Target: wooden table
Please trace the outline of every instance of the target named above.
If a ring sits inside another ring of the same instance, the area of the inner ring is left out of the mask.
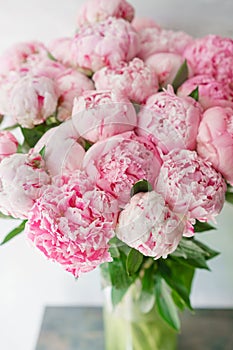
[[[36,350],[104,350],[103,328],[102,317],[102,309],[97,307],[46,307],[40,333],[37,344]],[[179,336],[178,346],[178,350],[233,350],[233,310],[203,310],[196,310],[195,316],[189,313],[182,314],[182,332]]]

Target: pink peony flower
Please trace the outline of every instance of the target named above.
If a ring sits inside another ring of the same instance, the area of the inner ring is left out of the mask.
[[[158,82],[157,75],[149,67],[145,65],[143,61],[137,58],[135,58],[128,63],[123,62],[115,68],[107,67],[103,68],[95,73],[93,77],[94,82],[97,90],[113,89],[126,96],[131,100],[137,103],[145,102],[146,99],[153,94],[158,91]]]
[[[108,194],[93,186],[87,178],[85,173],[76,172],[65,179],[56,179],[55,183],[47,187],[30,212],[29,219],[25,230],[28,237],[48,258],[59,263],[76,277],[85,272],[91,271],[99,265],[112,260],[109,251],[109,241],[114,235],[114,230],[116,219],[118,213],[117,202]]]
[[[28,154],[20,154],[16,153],[2,160],[0,164],[0,210],[3,214],[12,216],[16,218],[27,219],[28,214],[36,200],[42,193],[44,189],[44,186],[50,183],[50,177],[45,171],[43,159],[39,154],[32,153]]]
[[[80,28],[79,30],[74,38],[71,49],[71,53],[73,58],[73,65],[76,66],[93,71],[96,71],[105,66],[116,66],[122,61],[128,61],[135,57],[139,48],[139,38],[137,33],[128,22],[122,19],[109,18],[104,21],[96,23],[92,25]]]
[[[16,44],[9,48],[4,54],[0,56],[0,74],[7,74],[9,71],[14,70],[18,70],[23,66],[21,65],[25,64],[30,57],[38,55],[38,56],[43,57],[47,56],[47,51],[45,47],[42,43],[34,41],[30,42],[25,42]]]
[[[215,35],[208,35],[204,37],[195,40],[193,44],[189,45],[185,50],[184,55],[188,61],[192,66],[194,70],[194,75],[209,75],[213,77],[218,81],[233,88],[232,81],[233,83],[233,39],[227,38],[223,38],[219,36]]]
[[[146,28],[140,31],[140,43],[141,41],[140,50],[138,53],[138,57],[145,60],[153,54],[162,52],[164,53],[168,52],[175,53],[182,55],[185,49],[189,44],[193,43],[193,38],[187,34],[183,32],[179,31],[175,31],[155,28]]]
[[[7,131],[1,131],[0,134],[0,161],[9,156],[17,152],[18,142],[14,135],[11,132]]]
[[[131,22],[134,16],[134,7],[125,0],[87,0],[82,6],[79,11],[77,21],[78,27],[100,21],[104,20],[110,17],[122,18],[130,22]]]
[[[139,31],[149,28],[155,28],[159,30],[161,29],[160,27],[153,19],[149,18],[139,17],[135,17],[131,23],[134,28],[137,32],[141,32]]]
[[[72,66],[72,62],[71,47],[73,39],[74,38],[68,37],[62,37],[64,38],[59,38],[55,39],[51,42],[48,45],[48,49],[54,58],[63,64],[69,67]]]
[[[226,184],[220,173],[215,170],[211,165],[211,163],[200,158],[195,151],[183,150],[173,150],[163,158],[163,164],[155,187],[157,192],[163,196],[170,209],[177,213],[182,214],[192,220],[193,224],[196,218],[201,221],[206,221],[214,219],[215,216],[219,214],[223,206],[225,198]]]
[[[159,146],[164,153],[166,153],[176,148],[181,149],[187,149],[194,150],[196,146],[196,138],[201,117],[201,108],[197,102],[193,98],[189,97],[179,98],[181,97],[176,96],[171,86],[168,86],[168,89],[154,95],[148,99],[145,105],[138,114],[138,134],[149,138],[154,143]]]
[[[79,97],[85,90],[94,90],[94,85],[91,79],[90,79],[85,75],[77,71],[72,69],[68,69],[56,79],[56,85],[57,93],[59,97],[58,104],[57,116],[58,120],[63,121],[70,118],[72,113],[73,104],[75,97]]]
[[[131,198],[130,202],[120,214],[116,231],[117,237],[131,247],[136,249],[146,256],[150,256],[158,259],[161,257],[166,258],[168,254],[171,254],[177,247],[185,229],[185,220],[180,218],[177,214],[173,213],[165,203],[164,199],[155,191],[137,194]]]
[[[213,164],[214,168],[221,172],[224,177],[225,177],[226,181],[233,185],[233,116],[233,109],[228,108],[216,107],[212,107],[214,108],[207,109],[204,114],[200,125],[198,134],[197,139],[197,150],[200,156]]]
[[[15,85],[12,90],[10,95],[10,99],[9,114],[13,116],[20,125],[27,128],[31,128],[35,125],[43,123],[44,121],[56,111],[57,101],[57,95],[55,91],[54,83],[51,79],[44,77],[36,77],[28,75],[19,80]]]
[[[81,168],[83,159],[85,154],[84,148],[78,143],[79,135],[71,120],[70,120],[63,123],[57,127],[51,129],[44,134],[35,146],[35,151],[38,152],[45,146],[45,151],[44,155],[45,167],[49,174],[53,176],[66,174],[71,172],[71,173]]]
[[[172,84],[175,78],[177,73],[184,61],[184,58],[180,55],[175,53],[171,53],[167,52],[168,53],[157,53],[150,56],[145,60],[145,62],[156,74],[158,78],[159,84],[160,86],[165,87],[169,84]],[[191,67],[187,67],[189,68],[189,76],[192,76],[192,71]]]
[[[106,91],[85,91],[82,96],[75,100],[72,115],[72,121],[79,134],[84,138],[94,143],[100,140],[102,140],[114,135],[133,130],[137,124],[137,116],[134,107],[128,99],[110,90]]]
[[[216,106],[220,106],[225,107],[229,106],[233,107],[233,92],[226,86],[220,82],[216,81],[213,77],[206,75],[198,75],[189,79],[180,86],[176,94],[181,97],[187,96],[198,87],[199,95],[199,102],[202,106],[205,109]]]
[[[152,184],[153,184],[158,175],[161,164],[161,160],[157,148],[145,138],[136,136],[133,132],[128,132],[126,133],[111,137],[103,141],[99,141],[86,152],[83,162],[83,167],[92,181],[105,191],[110,193],[117,197],[120,206],[124,207],[130,198],[130,191],[133,185],[138,181],[144,178]]]

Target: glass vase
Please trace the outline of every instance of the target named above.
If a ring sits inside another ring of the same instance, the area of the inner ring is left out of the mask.
[[[135,282],[128,290],[121,301],[114,307],[112,303],[112,288],[110,287],[105,288],[104,293],[105,297],[103,314],[104,318],[105,336],[105,350],[175,350],[176,348],[177,333],[164,322],[158,314],[155,306],[154,300],[146,300],[142,301],[138,294],[137,284]]]

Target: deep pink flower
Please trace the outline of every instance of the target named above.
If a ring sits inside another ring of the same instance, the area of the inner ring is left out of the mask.
[[[212,76],[204,75],[198,75],[185,81],[179,88],[176,94],[181,97],[183,96],[187,96],[198,87],[199,97],[198,101],[203,107],[205,109],[216,106],[220,106],[224,107],[231,106],[233,107],[233,91],[231,91],[229,87],[220,82],[216,81]]]
[[[111,137],[103,141],[99,141],[86,152],[83,163],[83,166],[86,171],[89,178],[105,191],[111,193],[117,197],[120,206],[124,207],[130,198],[130,191],[133,185],[139,180],[144,179],[153,184],[158,175],[161,164],[161,159],[155,146],[145,138],[136,136],[133,132],[129,132]]]
[[[6,215],[10,215],[16,218],[27,219],[28,214],[37,198],[42,194],[44,188],[50,181],[50,177],[45,170],[44,162],[41,156],[35,153],[25,154],[20,154],[16,153],[2,160],[0,164],[0,212]]]
[[[193,224],[196,218],[201,221],[206,221],[214,219],[215,216],[219,214],[223,206],[225,198],[226,185],[224,180],[220,173],[213,168],[210,162],[206,161],[199,157],[195,151],[183,150],[174,150],[167,154],[163,159],[163,164],[155,187],[157,192],[163,196],[166,202],[172,210],[190,219]]]
[[[197,139],[197,150],[200,156],[209,161],[210,161],[217,170],[220,171],[227,181],[233,186],[233,116],[233,109],[228,108],[216,107],[212,107],[214,108],[207,109],[204,114],[200,125],[198,134]]]
[[[72,121],[79,134],[84,138],[94,143],[100,140],[102,140],[114,135],[133,130],[137,124],[137,116],[134,107],[127,98],[120,95],[110,90],[104,91],[85,91],[82,96],[75,100],[72,115]]]
[[[229,38],[225,38],[215,35],[208,35],[204,37],[195,40],[193,44],[189,45],[185,50],[184,55],[188,61],[192,65],[195,75],[209,75],[213,77],[218,81],[222,83],[227,84],[233,89],[232,80],[233,82],[233,39]]]
[[[125,0],[87,0],[82,6],[79,11],[77,21],[78,27],[100,21],[104,20],[110,17],[122,18],[131,22],[134,16],[134,7]]]
[[[196,145],[196,138],[201,116],[201,109],[199,104],[191,97],[185,97],[183,98],[176,96],[171,86],[168,86],[168,89],[149,97],[145,105],[138,114],[138,134],[147,137],[166,153],[176,148],[183,149],[195,149]]]
[[[93,77],[95,84],[97,90],[102,90],[111,89],[115,90],[123,95],[127,97],[131,100],[137,103],[145,102],[147,98],[153,94],[158,91],[158,81],[157,76],[154,71],[149,68],[143,61],[138,58],[134,58],[133,60],[128,63],[123,62],[116,67],[105,67],[95,73]]]
[[[146,256],[150,256],[156,259],[162,258],[167,258],[167,255],[172,253],[177,247],[181,239],[185,229],[185,220],[170,210],[161,195],[153,191],[151,192],[137,194],[131,198],[130,202],[120,214],[116,231],[117,237],[131,247],[136,249]]]
[[[96,71],[105,66],[116,66],[122,61],[130,61],[137,54],[139,47],[139,38],[137,33],[127,21],[111,17],[103,21],[87,26],[80,28],[73,40],[71,50],[73,65],[79,67],[93,71]]]
[[[59,263],[68,271],[77,277],[82,273],[91,271],[99,265],[112,260],[109,251],[109,241],[114,235],[114,230],[116,219],[118,212],[117,202],[108,194],[100,190],[91,184],[85,173],[76,172],[72,175],[62,178],[57,178],[52,185],[48,186],[39,199],[38,199],[30,212],[29,218],[25,231],[31,241],[50,259]]]

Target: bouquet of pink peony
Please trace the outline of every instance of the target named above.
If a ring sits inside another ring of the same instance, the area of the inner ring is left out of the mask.
[[[226,200],[233,202],[232,186],[233,178],[233,40],[215,35],[194,39],[186,33],[164,29],[151,20],[134,18],[134,8],[124,0],[88,0],[80,10],[77,20],[77,29],[74,36],[56,39],[47,45],[36,41],[17,44],[0,57],[0,112],[1,116],[0,149],[0,216],[21,219],[20,225],[6,236],[2,245],[21,232],[48,258],[60,264],[76,277],[101,265],[104,286],[110,286],[112,303],[115,310],[134,287],[133,299],[137,300],[141,313],[150,314],[155,307],[164,328],[165,322],[178,332],[180,325],[177,309],[191,308],[190,295],[195,268],[208,269],[207,261],[219,254],[196,239],[200,232],[215,229],[212,225]],[[155,325],[152,321],[142,348],[135,343],[133,349],[156,349],[152,339]],[[162,336],[158,341],[160,349],[172,349],[171,345],[160,345]],[[126,349],[118,339],[118,349]],[[111,324],[117,329],[116,319],[112,319]],[[137,339],[142,338],[143,326]]]

